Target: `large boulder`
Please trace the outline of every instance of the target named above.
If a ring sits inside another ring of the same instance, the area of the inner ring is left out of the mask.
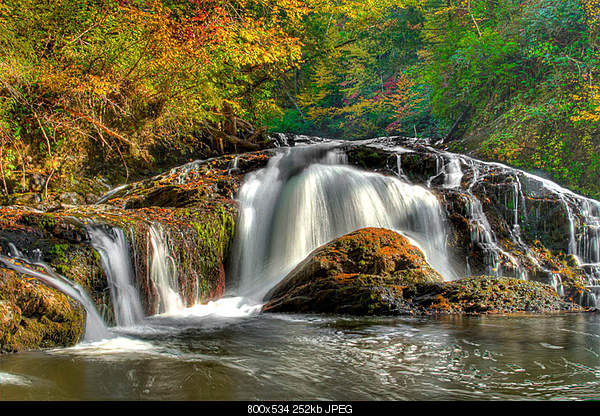
[[[85,311],[82,306],[65,295],[34,280],[27,279],[11,271],[0,269],[0,352],[14,352],[33,349],[71,346],[77,343],[84,333],[85,325]]]
[[[388,314],[406,311],[407,306],[401,297],[397,296],[404,286],[420,283],[443,282],[442,277],[426,261],[424,254],[405,237],[390,230],[374,228],[365,228],[343,236],[315,250],[282,281],[266,295],[267,304],[262,309],[274,312],[311,312],[357,314]]]

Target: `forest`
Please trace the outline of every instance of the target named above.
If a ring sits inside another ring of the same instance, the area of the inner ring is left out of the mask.
[[[7,195],[37,193],[45,199],[97,177],[112,185],[131,181],[193,159],[268,147],[267,135],[274,131],[350,140],[390,135],[440,139],[450,149],[541,174],[589,197],[600,198],[600,60],[600,3],[594,0],[186,0],[3,0],[0,4],[0,194]]]

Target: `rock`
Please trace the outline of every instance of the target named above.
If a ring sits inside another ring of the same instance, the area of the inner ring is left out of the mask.
[[[345,150],[350,164],[372,171],[398,176],[415,184],[427,187],[444,205],[447,215],[448,255],[450,263],[457,273],[470,276],[495,275],[533,280],[557,286],[566,301],[572,299],[587,306],[587,300],[595,297],[590,290],[600,284],[600,267],[586,268],[580,265],[599,263],[597,226],[600,215],[600,203],[561,188],[547,180],[507,166],[483,161],[433,148],[427,139],[389,137],[345,144]],[[451,181],[450,172],[461,175],[458,182]],[[489,230],[485,230],[485,223],[489,223]],[[579,260],[574,260],[572,254],[576,254]]]
[[[511,278],[483,276],[467,278],[442,284],[417,284],[404,290],[401,296],[410,304],[414,311],[423,314],[465,313],[469,314],[529,312],[533,313],[552,312],[579,309],[572,303],[563,301],[558,295],[553,287],[542,283]]]
[[[97,195],[90,193],[89,193],[85,195],[85,200],[86,204],[93,204],[97,202],[98,202],[99,198]]]
[[[4,300],[0,300],[0,334],[10,333],[15,331],[20,321],[21,316],[21,312],[19,308],[14,303]]]
[[[123,230],[130,251],[134,284],[141,296],[143,308],[148,315],[159,313],[160,296],[151,278],[151,268],[154,252],[150,228],[159,229],[169,250],[169,261],[174,267],[177,289],[183,303],[187,306],[216,299],[222,296],[225,290],[225,264],[232,244],[237,206],[232,198],[246,173],[264,166],[268,160],[268,153],[259,152],[238,157],[230,156],[195,162],[153,178],[138,182],[112,195],[101,205],[74,206],[62,202],[52,211],[41,212],[20,206],[4,208],[0,219],[0,254],[9,255],[16,249],[26,258],[43,261],[60,274],[82,286],[109,325],[114,323],[113,307],[106,275],[102,268],[99,254],[92,246],[86,227],[93,225]],[[235,159],[238,169],[236,174],[229,173]]]
[[[36,206],[41,203],[42,200],[39,194],[35,193],[25,193],[19,194],[14,195],[14,199],[11,203],[15,205]]]
[[[82,199],[77,193],[73,192],[64,192],[59,195],[59,199],[62,203],[70,205],[78,205]]]
[[[38,282],[24,278],[13,272],[5,270],[0,270],[0,352],[13,352],[43,348],[64,347],[71,346],[77,343],[84,333],[85,325],[85,309],[65,295]]]
[[[315,250],[282,281],[266,295],[267,304],[262,309],[274,312],[312,312],[358,314],[385,314],[405,312],[407,308],[399,294],[403,286],[429,282],[443,282],[442,278],[425,260],[424,254],[405,237],[393,231],[375,228],[365,228],[343,236]]]

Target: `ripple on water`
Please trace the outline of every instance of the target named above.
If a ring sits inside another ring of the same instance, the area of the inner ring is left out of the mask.
[[[28,386],[32,384],[33,382],[29,377],[8,373],[0,372],[0,385]]]

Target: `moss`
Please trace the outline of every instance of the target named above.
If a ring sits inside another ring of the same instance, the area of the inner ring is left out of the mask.
[[[463,279],[441,285],[420,284],[405,292],[416,306],[433,313],[476,313],[549,312],[577,309],[575,305],[563,301],[552,287],[541,283],[510,278],[483,276]]]
[[[55,228],[58,223],[57,217],[53,214],[26,214],[21,217],[21,222],[26,225],[33,226],[37,226],[45,231],[51,231]]]
[[[349,162],[364,169],[383,169],[387,166],[388,155],[376,149],[361,146],[359,147],[353,147],[348,150],[348,154]]]

